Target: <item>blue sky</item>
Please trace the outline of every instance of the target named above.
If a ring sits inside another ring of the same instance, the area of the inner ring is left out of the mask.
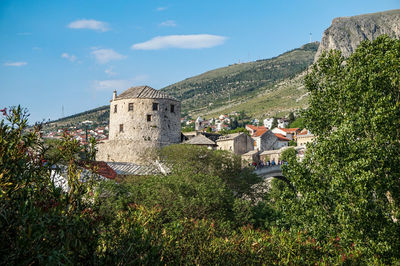
[[[148,84],[157,90],[178,81],[229,64],[273,57],[309,42],[311,32],[313,41],[320,40],[323,32],[335,17],[348,16],[400,8],[400,0],[344,0],[327,1],[323,0],[249,1],[221,0],[183,1],[98,1],[35,1],[1,0],[0,8],[0,108],[21,104],[31,112],[30,122],[61,118],[63,105],[65,116],[108,104],[114,88],[120,92],[132,86]]]

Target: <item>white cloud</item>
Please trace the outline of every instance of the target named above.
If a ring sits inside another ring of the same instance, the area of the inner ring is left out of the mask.
[[[27,65],[27,62],[7,62],[3,64],[5,65],[3,66],[12,66],[19,67]]]
[[[157,6],[156,11],[163,11],[167,9],[167,7],[158,7]]]
[[[62,53],[61,57],[66,59],[70,61],[71,62],[72,62],[76,61],[77,57],[75,55],[71,55],[67,53]]]
[[[110,76],[114,76],[118,74],[112,70],[114,69],[111,67],[107,69],[106,68],[105,73]]]
[[[168,20],[166,21],[165,21],[159,24],[159,26],[170,27],[174,27],[176,26],[176,22],[173,20]]]
[[[208,48],[223,44],[227,38],[223,36],[212,35],[206,34],[197,34],[195,35],[178,35],[158,36],[148,41],[142,43],[138,43],[131,46],[132,49],[141,50],[156,50],[166,48],[172,48],[195,49]]]
[[[74,29],[88,29],[95,30],[99,31],[104,32],[109,30],[109,27],[107,23],[101,21],[97,21],[92,19],[89,20],[85,19],[81,19],[83,20],[78,20],[74,21],[69,24],[68,25],[69,28]]]
[[[96,49],[90,53],[95,57],[95,58],[98,63],[103,64],[113,60],[120,60],[126,58],[126,56],[122,55],[111,49]]]
[[[101,80],[97,80],[93,82],[93,86],[95,90],[100,90],[98,91],[107,90],[113,90],[115,89],[121,91],[133,86],[139,82],[142,82],[148,79],[148,75],[139,75],[131,79],[117,79]]]

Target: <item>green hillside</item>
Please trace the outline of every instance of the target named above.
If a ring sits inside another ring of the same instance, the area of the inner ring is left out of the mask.
[[[173,84],[162,89],[165,92],[181,100],[182,102],[182,111],[187,112],[201,113],[210,111],[206,109],[219,109],[234,102],[242,102],[250,98],[265,92],[266,89],[274,87],[280,81],[291,79],[306,70],[313,61],[316,52],[318,48],[319,42],[307,44],[301,47],[282,54],[274,58],[239,64],[236,64],[210,71],[194,77],[186,79],[180,82]]]
[[[272,115],[297,109],[305,106],[307,102],[302,84],[302,76],[304,72],[312,63],[319,45],[318,41],[284,53],[274,58],[245,63],[237,64],[209,71],[198,76],[192,77],[166,87],[161,90],[181,100],[183,113],[188,113],[195,115],[209,116],[217,114],[243,110],[253,117],[261,117],[267,115]],[[109,106],[104,106],[50,122],[49,126],[62,126],[73,125],[86,120],[91,120],[95,122],[106,122],[109,118]]]
[[[68,126],[75,125],[80,122],[88,120],[93,121],[97,123],[102,123],[100,122],[108,123],[109,117],[109,107],[110,106],[107,105],[79,113],[52,121],[46,125],[52,127]]]
[[[279,116],[287,115],[289,112],[301,109],[307,106],[308,102],[308,95],[303,85],[303,79],[305,71],[292,78],[290,78],[263,89],[260,89],[259,93],[253,96],[245,97],[237,100],[233,100],[217,108],[212,108],[212,106],[205,109],[197,110],[190,112],[192,117],[203,116],[208,118],[217,116],[220,114],[227,114],[236,111],[243,111],[251,117],[261,119],[267,117],[278,115]]]

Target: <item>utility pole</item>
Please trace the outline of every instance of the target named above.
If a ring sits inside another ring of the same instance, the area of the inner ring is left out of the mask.
[[[310,33],[310,44],[312,41],[312,33]]]
[[[64,106],[62,104],[62,118],[64,118]]]

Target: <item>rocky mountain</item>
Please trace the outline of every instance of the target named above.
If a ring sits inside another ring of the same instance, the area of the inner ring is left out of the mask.
[[[323,50],[335,49],[340,50],[345,57],[348,57],[357,47],[363,40],[373,40],[382,34],[386,34],[390,37],[395,38],[400,38],[400,9],[381,12],[348,17],[340,17],[333,19],[331,26],[325,30],[319,47],[315,57],[315,61],[317,60]]]

